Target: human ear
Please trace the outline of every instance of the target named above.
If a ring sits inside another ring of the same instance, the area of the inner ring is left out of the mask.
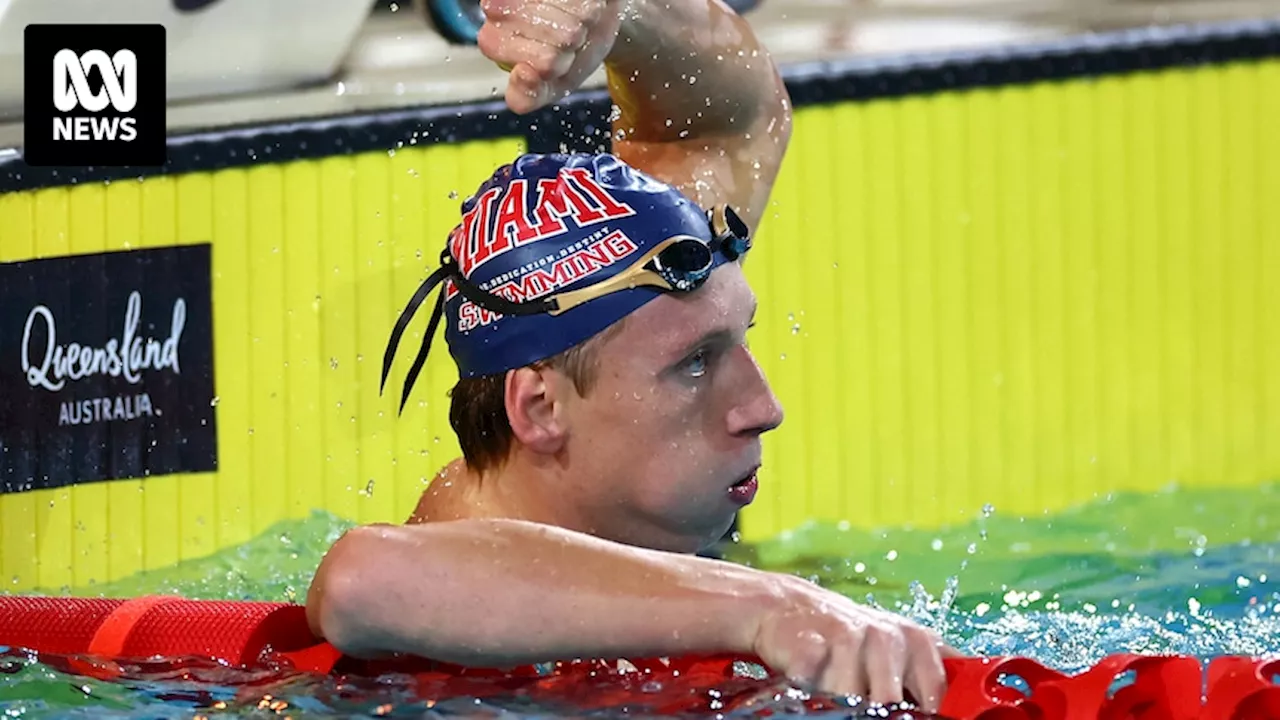
[[[507,416],[515,438],[523,445],[536,452],[554,454],[562,448],[567,436],[566,429],[558,411],[557,400],[545,368],[523,367],[508,372],[505,379],[504,398]]]

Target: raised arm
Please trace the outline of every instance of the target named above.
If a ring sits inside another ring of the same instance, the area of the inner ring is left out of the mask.
[[[614,122],[614,152],[631,165],[679,188],[703,207],[726,201],[737,209],[754,229],[766,206],[790,137],[792,123],[790,100],[778,70],[748,23],[719,0],[637,0],[621,26],[619,36],[606,62],[610,93],[621,114]]]
[[[492,60],[512,67],[506,102],[517,112],[531,112],[572,91],[604,62],[611,96],[621,112],[614,122],[613,151],[629,164],[675,186],[705,207],[721,202],[731,203],[754,229],[764,211],[791,134],[790,99],[776,67],[747,22],[718,0],[483,0],[488,21],[480,34],[480,47]]]

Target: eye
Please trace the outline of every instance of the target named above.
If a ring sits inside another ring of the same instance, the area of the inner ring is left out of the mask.
[[[702,377],[706,374],[709,360],[709,352],[705,349],[699,349],[688,358],[684,363],[683,370],[692,377],[698,378]]]

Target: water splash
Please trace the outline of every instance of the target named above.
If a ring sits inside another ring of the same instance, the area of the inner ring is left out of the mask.
[[[968,523],[948,528],[861,530],[853,523],[812,523],[765,542],[729,542],[721,549],[726,558],[752,566],[814,578],[821,586],[904,615],[938,631],[949,644],[971,653],[1027,656],[1063,671],[1078,672],[1112,652],[1181,653],[1204,659],[1224,654],[1275,655],[1280,648],[1280,597],[1272,570],[1280,544],[1280,495],[1273,486],[1244,490],[1178,490],[1150,495],[1118,495],[1051,517],[1020,517],[985,508]],[[54,662],[11,651],[0,654],[0,712],[20,710],[18,717],[191,717],[194,712],[216,715],[220,701],[233,715],[315,717],[391,714],[547,716],[555,711],[514,698],[491,702],[469,698],[421,698],[399,677],[366,683],[290,675],[236,676],[230,668],[195,668],[125,684],[105,683],[61,670]],[[121,597],[168,592],[198,599],[294,600],[304,593],[323,554],[353,523],[319,511],[304,519],[278,523],[247,543],[198,559],[116,581],[66,590],[77,595]],[[746,717],[760,711],[797,715],[805,709],[783,684],[766,688],[751,711],[722,713],[729,717]]]

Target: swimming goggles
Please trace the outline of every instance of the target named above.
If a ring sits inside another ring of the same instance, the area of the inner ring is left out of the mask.
[[[705,283],[714,266],[716,253],[721,253],[732,262],[750,250],[752,244],[749,229],[737,213],[728,205],[719,205],[706,212],[712,238],[710,242],[688,235],[676,235],[661,242],[622,271],[602,281],[586,287],[517,303],[482,289],[463,275],[447,247],[440,253],[441,266],[422,283],[399,316],[384,353],[380,392],[384,389],[400,340],[416,312],[434,288],[446,280],[451,280],[464,297],[476,305],[502,315],[524,316],[542,314],[559,315],[594,299],[619,291],[641,287],[652,287],[664,292],[691,292]],[[426,359],[443,313],[445,292],[438,295],[420,350],[406,378],[400,404],[401,413]]]

